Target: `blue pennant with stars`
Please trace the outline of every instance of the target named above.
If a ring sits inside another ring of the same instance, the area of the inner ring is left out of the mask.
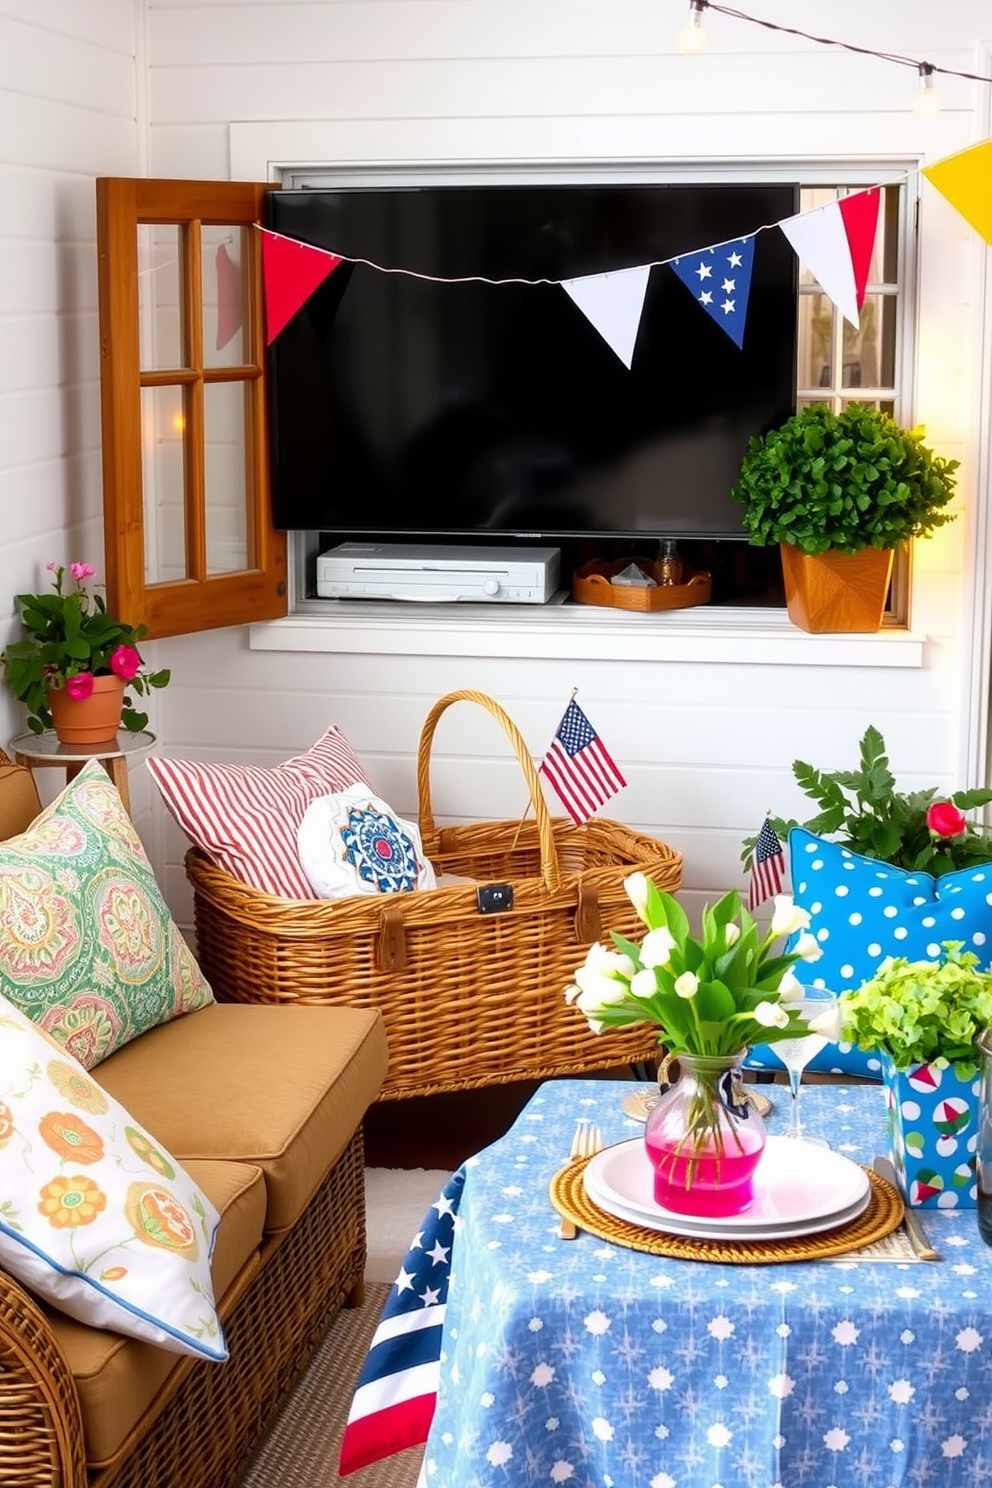
[[[683,283],[689,288],[697,302],[725,331],[740,349],[743,342],[754,252],[754,235],[685,255],[671,261],[670,266]]]

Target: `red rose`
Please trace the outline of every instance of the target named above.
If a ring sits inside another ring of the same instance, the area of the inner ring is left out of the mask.
[[[141,664],[141,657],[135,648],[125,645],[120,645],[110,657],[109,664],[113,673],[125,680],[130,680],[135,677]]]
[[[952,838],[963,834],[967,827],[967,821],[963,812],[950,801],[939,801],[931,804],[928,809],[926,819],[928,828],[934,836],[942,838]]]
[[[94,686],[94,679],[92,674],[88,672],[82,672],[73,677],[66,679],[65,690],[68,697],[74,700],[84,700],[92,694]]]

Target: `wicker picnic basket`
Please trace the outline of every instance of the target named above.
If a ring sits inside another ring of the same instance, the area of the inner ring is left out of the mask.
[[[194,848],[186,856],[186,870],[192,883],[198,960],[219,1001],[343,1004],[381,1009],[390,1047],[389,1069],[380,1099],[399,1098],[611,1068],[652,1059],[657,1053],[657,1031],[647,1024],[593,1035],[581,1013],[563,997],[590,944],[614,929],[633,937],[643,930],[622,883],[631,872],[642,871],[671,893],[681,885],[681,856],[668,845],[610,820],[595,817],[581,826],[549,815],[538,775],[519,731],[501,707],[484,693],[457,690],[433,704],[421,733],[417,769],[419,824],[425,853],[438,873],[472,880],[405,894],[296,902],[272,897],[231,878]],[[430,785],[431,749],[438,720],[449,706],[462,701],[477,703],[499,721],[516,753],[529,791],[535,819],[438,827],[433,819]],[[479,889],[495,885],[512,887],[512,906],[485,913],[479,906]]]

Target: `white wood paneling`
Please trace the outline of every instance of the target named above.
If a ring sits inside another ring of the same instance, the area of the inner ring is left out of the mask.
[[[43,0],[0,0],[0,268],[0,617],[0,650],[14,631],[14,594],[46,586],[46,561],[83,558],[102,566],[94,176],[135,172],[138,160],[135,103],[136,0]],[[23,715],[4,688],[0,690],[0,743],[23,728]],[[148,798],[142,815],[150,833],[153,823]]]

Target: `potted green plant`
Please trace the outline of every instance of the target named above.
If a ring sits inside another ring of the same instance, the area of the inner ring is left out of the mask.
[[[798,969],[801,981],[818,979],[834,992],[855,988],[874,975],[888,955],[936,961],[943,941],[960,937],[988,963],[992,947],[992,836],[964,814],[992,801],[992,790],[979,789],[940,794],[934,786],[911,792],[897,789],[880,730],[869,725],[861,742],[857,768],[825,772],[797,759],[792,766],[798,784],[819,810],[803,823],[771,815],[768,825],[788,851],[788,866],[795,903],[810,913],[810,929],[824,950],[813,977]],[[831,1045],[812,1061],[812,1069],[880,1079],[881,1059],[846,1041]],[[752,861],[757,838],[746,840],[741,858]],[[760,1050],[752,1058],[764,1062]]]
[[[84,581],[95,576],[92,564],[73,561],[67,570],[74,585],[66,586],[66,569],[53,561],[46,566],[54,576],[50,593],[16,595],[25,639],[9,643],[0,657],[7,685],[28,710],[28,729],[37,734],[54,727],[64,742],[91,744],[112,740],[120,726],[132,732],[145,728],[149,716],[135,709],[131,692],[142,695],[169,684],[170,670],[147,671],[137,647],[147,633],[147,626],[128,624],[109,615],[101,593],[87,591]],[[92,723],[82,716],[106,697],[110,708]]]
[[[862,986],[840,997],[841,1037],[853,1041],[862,1051],[879,1053],[885,1087],[892,1162],[909,1203],[926,1207],[976,1207],[975,1152],[981,1051],[977,1040],[992,1022],[992,973],[979,969],[978,957],[959,942],[946,941],[937,960],[912,961],[889,956]]]
[[[923,428],[903,429],[889,415],[867,403],[851,403],[839,414],[822,404],[809,404],[779,427],[750,439],[732,495],[745,506],[743,521],[753,546],[780,545],[788,611],[793,623],[808,631],[875,631],[881,626],[895,548],[954,519],[944,510],[953,493],[958,462],[937,456],[923,444]]]
[[[792,770],[799,787],[820,810],[804,822],[770,815],[769,824],[782,843],[798,825],[810,833],[829,838],[854,852],[912,871],[922,870],[934,876],[992,860],[992,840],[980,824],[968,819],[964,813],[992,803],[992,789],[978,788],[939,795],[935,786],[912,792],[897,791],[882,733],[870,724],[860,742],[858,767],[852,770],[823,771],[801,760],[794,760]],[[744,840],[742,862],[750,863],[758,840],[755,835]]]

